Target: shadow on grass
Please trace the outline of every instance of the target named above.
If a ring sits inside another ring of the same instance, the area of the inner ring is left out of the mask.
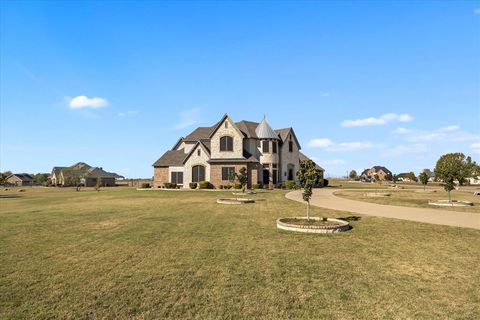
[[[347,217],[342,217],[338,218],[338,219],[346,221],[357,221],[361,220],[361,217],[359,216],[349,216]]]
[[[0,199],[16,198],[20,198],[22,196],[18,195],[0,195]]]

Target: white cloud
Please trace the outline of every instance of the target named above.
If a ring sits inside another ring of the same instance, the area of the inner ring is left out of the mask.
[[[121,117],[125,117],[127,116],[139,114],[139,112],[137,111],[125,111],[127,112],[122,112],[118,113],[118,116]]]
[[[328,92],[321,92],[320,95],[322,97],[326,97],[330,96],[330,93]]]
[[[401,122],[409,122],[413,120],[412,116],[408,114],[402,114],[388,113],[390,114],[385,114],[379,117],[371,117],[362,119],[350,120],[346,120],[341,123],[341,127],[354,127],[369,126],[384,125],[390,122],[396,121]]]
[[[448,126],[442,127],[431,130],[408,129],[401,127],[398,128],[393,131],[394,134],[401,135],[408,141],[413,142],[442,141],[461,141],[474,140],[479,136],[477,135],[470,134],[464,131],[460,131],[461,128],[457,125],[450,125]]]
[[[480,142],[476,142],[472,144],[471,143],[470,147],[474,153],[480,154]]]
[[[108,101],[106,99],[97,97],[89,98],[86,96],[77,96],[72,99],[66,98],[70,100],[69,103],[70,108],[74,109],[89,108],[99,108],[104,107],[108,105]]]
[[[461,128],[457,125],[451,125],[437,129],[438,132],[450,132],[459,130]]]
[[[480,14],[480,8],[475,8],[474,10],[474,14]]]
[[[335,143],[331,140],[327,138],[317,138],[309,141],[310,142],[306,145],[311,148],[319,148],[324,149],[328,151],[350,151],[366,149],[374,148],[376,146],[370,142],[347,142]]]
[[[194,108],[180,112],[180,122],[173,127],[178,130],[181,129],[195,125],[201,122],[199,120],[200,108]]]
[[[407,155],[419,154],[423,154],[429,151],[425,144],[417,143],[418,144],[406,145],[401,145],[388,149],[387,149],[383,152],[383,156],[386,157],[395,157]]]
[[[396,129],[393,132],[396,134],[402,134],[400,135],[410,133],[411,131],[410,129],[402,128],[404,127],[400,127]]]
[[[323,148],[331,146],[333,143],[330,139],[326,138],[316,138],[318,139],[313,139],[309,141],[307,146],[313,148]]]

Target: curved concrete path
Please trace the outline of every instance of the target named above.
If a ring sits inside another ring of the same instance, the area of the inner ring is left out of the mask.
[[[467,228],[480,229],[480,214],[442,210],[422,208],[406,207],[383,205],[360,201],[346,199],[335,196],[333,192],[340,191],[333,189],[314,189],[310,204],[320,207],[335,210],[346,211],[361,214],[390,218],[414,221],[435,224],[444,225]],[[303,202],[302,197],[302,191],[291,191],[285,195],[287,199]]]

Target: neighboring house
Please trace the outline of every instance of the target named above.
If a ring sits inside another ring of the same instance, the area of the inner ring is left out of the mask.
[[[428,182],[429,181],[430,182],[434,182],[435,180],[435,176],[434,172],[433,172],[429,169],[424,169],[422,172],[428,173],[427,174],[429,178]]]
[[[30,186],[34,185],[34,177],[28,174],[24,173],[20,173],[18,174],[12,174],[6,178],[5,183],[6,184],[14,186]]]
[[[228,115],[224,115],[221,120],[211,127],[199,127],[185,137],[180,138],[171,150],[167,151],[153,164],[154,170],[154,187],[162,187],[166,183],[175,183],[187,188],[191,182],[208,181],[216,186],[229,184],[229,180],[233,173],[238,173],[243,166],[247,169],[248,181],[248,187],[257,184],[272,186],[288,180],[297,180],[296,174],[302,159],[308,158],[299,151],[301,147],[293,129],[289,128],[272,130],[265,117],[260,123],[248,121],[234,122]]]
[[[70,186],[78,183],[86,187],[92,187],[96,185],[99,178],[101,186],[116,186],[116,179],[123,177],[115,173],[106,172],[100,167],[92,167],[85,163],[80,162],[68,167],[54,167],[51,172],[50,179],[53,185],[62,186]]]
[[[361,177],[362,180],[370,180],[376,178],[374,179],[383,180],[392,180],[393,178],[392,172],[385,167],[383,166],[373,166],[372,168],[368,169],[366,169],[362,172]]]
[[[471,177],[466,179],[467,183],[469,183],[471,185],[480,185],[480,176],[476,176],[478,177]]]
[[[401,173],[397,175],[396,176],[397,180],[400,181],[407,182],[411,182],[412,180],[408,177],[408,173]]]

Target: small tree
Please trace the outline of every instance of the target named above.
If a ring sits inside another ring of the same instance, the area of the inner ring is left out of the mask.
[[[395,173],[392,178],[393,178],[393,182],[396,183],[397,183],[398,179],[398,177]]]
[[[421,173],[420,173],[418,177],[419,177],[420,181],[423,184],[424,188],[424,192],[429,181],[429,177],[427,173],[424,171]]]
[[[415,172],[408,172],[405,177],[412,181],[417,182],[418,180],[414,173]]]
[[[349,178],[352,180],[356,180],[358,177],[357,172],[355,170],[351,170],[349,174]]]
[[[239,171],[239,174],[235,173],[235,175],[242,187],[242,192],[246,192],[245,191],[247,185],[248,179],[247,171],[246,167],[242,167]]]
[[[98,193],[100,190],[102,181],[100,177],[97,177],[96,182],[95,189]]]
[[[444,187],[449,195],[449,201],[451,201],[451,197],[450,192],[455,188],[454,181],[455,179],[459,181],[460,184],[462,184],[466,178],[470,176],[473,172],[467,172],[474,170],[476,163],[471,161],[469,156],[466,161],[464,153],[450,153],[441,156],[436,164],[435,170],[435,179],[443,181]]]
[[[322,177],[322,172],[317,168],[315,163],[311,160],[303,160],[300,164],[300,168],[297,172],[297,177],[303,190],[302,197],[303,195],[303,200],[307,202],[307,220],[310,221],[310,201],[312,194],[312,188],[321,181]]]

